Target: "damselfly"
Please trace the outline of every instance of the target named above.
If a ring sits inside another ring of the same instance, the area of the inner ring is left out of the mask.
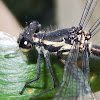
[[[63,79],[61,84],[55,96],[54,95],[54,100],[95,100],[96,98],[92,95],[92,91],[90,85],[90,79],[89,58],[88,58],[91,53],[98,56],[99,53],[100,55],[100,50],[99,46],[94,45],[90,45],[88,42],[91,38],[92,37],[99,31],[100,27],[100,18],[96,21],[94,25],[92,26],[88,32],[85,32],[84,30],[88,23],[95,8],[98,1],[99,0],[88,0],[82,15],[81,19],[79,23],[79,27],[73,27],[65,29],[63,29],[51,32],[47,34],[44,33],[46,32],[41,32],[40,29],[41,25],[36,21],[31,22],[28,27],[26,27],[24,32],[19,36],[18,41],[19,46],[21,49],[21,50],[25,52],[30,50],[32,48],[33,44],[38,52],[38,56],[37,63],[38,67],[37,78],[29,82],[27,82],[20,93],[22,94],[25,88],[31,83],[39,79],[40,77],[40,54],[43,53],[45,58],[46,63],[51,75],[52,80],[54,85],[53,87],[43,92],[36,96],[37,97],[51,90],[57,86],[56,81],[53,72],[48,55],[51,53],[56,53],[57,55],[62,54],[68,52],[69,54],[68,58],[65,64],[64,69]],[[77,63],[79,59],[81,61],[81,65],[78,65]],[[34,98],[33,96],[31,99]]]

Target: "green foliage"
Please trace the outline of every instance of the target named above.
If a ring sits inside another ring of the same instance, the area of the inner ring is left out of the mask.
[[[91,76],[90,80],[91,82],[91,86],[94,92],[100,91],[100,58],[99,58],[94,57],[90,58],[90,66]]]
[[[8,34],[1,33],[0,40],[0,100],[29,100],[30,97],[35,96],[53,86],[52,80],[50,76],[50,74],[47,67],[43,57],[42,56],[41,63],[41,76],[39,80],[29,85],[24,91],[22,95],[19,94],[19,93],[23,87],[25,83],[34,79],[37,77],[37,53],[34,49],[32,50],[27,54],[26,55],[27,58],[25,59],[24,55],[21,53],[17,46],[18,46],[16,42],[12,37],[7,35]],[[53,67],[53,70],[58,84],[58,86],[61,81],[62,78],[63,68],[61,64],[62,63],[59,63],[57,58],[54,56],[52,56],[51,58],[51,62]],[[57,88],[43,95],[36,99],[37,100],[51,100],[54,95],[56,90],[58,87]]]
[[[41,64],[41,76],[39,80],[29,85],[24,91],[22,95],[19,94],[19,93],[22,89],[25,83],[34,79],[37,77],[37,52],[34,48],[27,54],[23,55],[20,51],[17,44],[16,39],[15,39],[9,35],[2,32],[0,32],[0,100],[29,100],[29,98],[35,96],[53,86],[52,80],[44,59],[42,55]],[[95,90],[95,92],[100,90],[100,66],[100,59],[95,58],[91,58],[90,60],[91,72],[91,85],[94,92]],[[54,55],[50,57],[51,63],[57,83],[58,86],[61,82],[63,73],[63,66]],[[52,98],[54,95],[58,87],[57,86],[56,88],[49,92],[35,99],[36,100],[52,100]]]

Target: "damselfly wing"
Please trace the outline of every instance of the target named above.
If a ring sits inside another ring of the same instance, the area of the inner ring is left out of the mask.
[[[31,100],[44,94],[50,91],[56,87],[56,81],[53,73],[52,66],[50,62],[49,55],[50,53],[54,53],[59,55],[59,53],[65,53],[69,51],[69,56],[67,60],[65,65],[64,70],[63,80],[54,98],[54,100],[90,100],[95,99],[92,94],[92,89],[91,91],[89,76],[90,78],[89,72],[90,74],[89,66],[89,62],[88,57],[90,53],[91,52],[96,55],[100,54],[98,46],[94,45],[89,46],[88,40],[99,31],[100,23],[100,19],[98,19],[88,32],[85,32],[84,30],[89,21],[94,10],[98,1],[99,0],[88,0],[85,8],[80,21],[79,26],[80,27],[74,27],[58,30],[56,30],[47,34],[44,34],[47,32],[40,32],[40,27],[41,25],[36,21],[31,22],[25,30],[19,37],[18,41],[17,41],[22,51],[28,51],[34,46],[38,53],[37,66],[37,78],[25,83],[25,84],[20,92],[20,94],[23,94],[23,92],[27,87],[30,84],[40,79],[40,73],[41,53],[43,53],[45,60],[51,76],[53,84],[53,87],[50,88],[46,90],[34,97],[34,96],[31,98],[29,99]],[[79,66],[78,61],[79,59],[81,63]]]
[[[89,58],[89,49],[88,45],[89,46],[86,40],[83,41],[84,48],[80,53],[80,45],[74,41],[76,45],[75,47],[74,43],[69,53],[69,56],[65,64],[64,69],[63,79],[61,84],[54,97],[53,100],[100,100],[96,97],[95,97],[91,88],[90,81],[90,75]],[[81,26],[82,30],[84,30],[89,21],[94,10],[98,1],[99,0],[88,0],[83,13],[80,21],[79,26],[80,28]],[[89,33],[90,37],[93,37],[100,29],[100,19],[98,19],[88,32],[88,35]],[[77,64],[80,62],[82,64]],[[76,49],[74,48],[77,47]]]

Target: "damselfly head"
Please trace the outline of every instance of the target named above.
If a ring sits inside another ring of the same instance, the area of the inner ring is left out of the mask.
[[[40,26],[39,22],[35,21],[32,21],[25,29],[23,33],[21,34],[20,35],[17,41],[18,45],[19,43],[19,48],[24,52],[28,52],[32,47],[33,46],[33,42],[34,42],[32,37],[33,37],[34,34],[40,31],[41,25]]]
[[[19,42],[18,40],[19,48],[22,50],[20,51],[27,52],[32,48],[33,44],[33,42],[32,42],[26,38],[24,37],[23,36],[20,40]]]

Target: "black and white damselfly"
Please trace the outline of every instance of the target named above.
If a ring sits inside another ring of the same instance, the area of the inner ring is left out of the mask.
[[[98,1],[99,0],[88,0],[82,15],[81,19],[79,23],[79,27],[73,27],[65,29],[63,29],[51,32],[47,34],[44,33],[46,32],[42,32],[40,31],[41,25],[36,21],[31,22],[25,29],[25,31],[19,36],[18,41],[19,46],[21,49],[21,50],[25,52],[28,51],[34,46],[38,52],[38,56],[37,63],[38,67],[37,78],[29,82],[27,82],[20,93],[21,94],[22,94],[25,88],[31,83],[39,79],[40,77],[40,54],[43,53],[45,58],[46,63],[51,75],[51,76],[54,86],[47,90],[43,92],[36,96],[37,97],[38,97],[51,90],[57,86],[56,81],[53,72],[48,55],[51,53],[54,53],[58,55],[60,54],[67,53],[68,51],[69,55],[68,58],[64,66],[64,72],[62,82],[60,86],[53,99],[56,100],[97,100],[97,98],[93,95],[90,84],[90,75],[89,60],[89,56],[91,53],[97,56],[100,55],[100,47],[96,45],[92,45],[88,43],[88,39],[89,40],[99,31],[100,27],[100,18],[96,21],[94,25],[92,26],[88,32],[85,32],[84,30],[88,23],[90,19]],[[81,61],[81,65],[79,65],[76,63],[80,60]],[[30,98],[33,99],[34,97]]]

